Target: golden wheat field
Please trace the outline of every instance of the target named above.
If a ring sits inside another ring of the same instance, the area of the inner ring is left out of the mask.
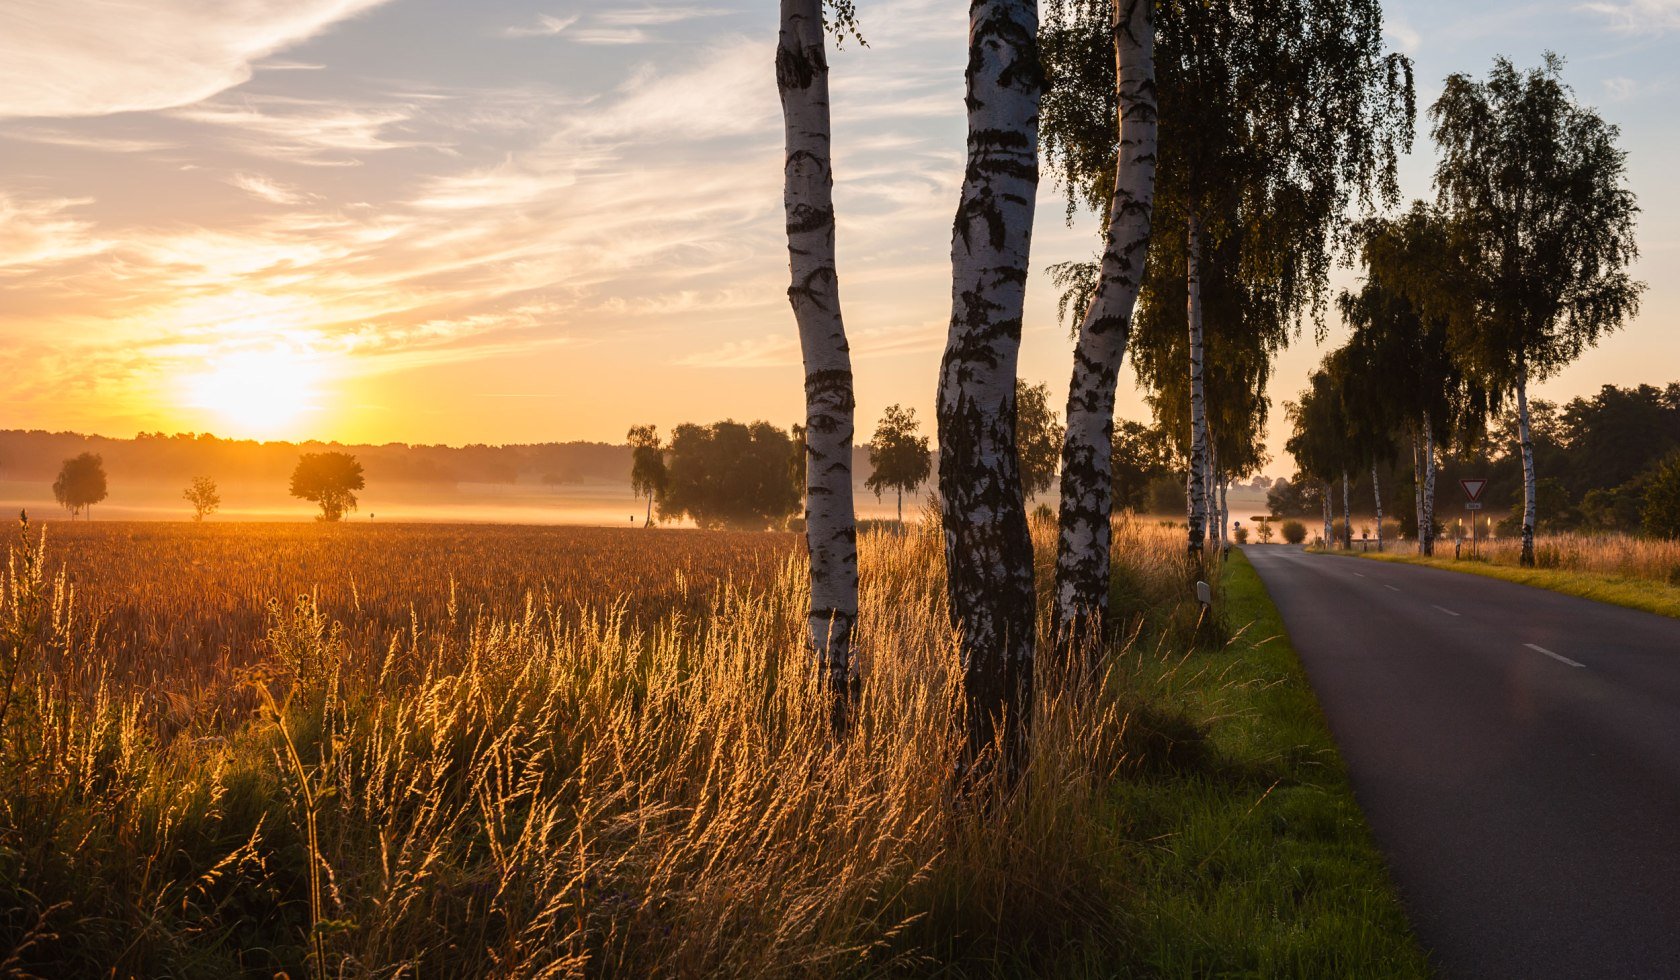
[[[220,976],[814,976],[936,972],[962,962],[1050,969],[1064,958],[1101,956],[1117,907],[1100,792],[1121,761],[1125,716],[1107,685],[1084,685],[1075,697],[1043,684],[1029,786],[966,811],[951,808],[958,667],[943,607],[941,538],[924,530],[865,533],[859,647],[867,665],[852,738],[834,745],[803,643],[803,563],[795,536],[531,528],[224,526],[81,524],[16,535],[0,599],[9,695],[0,812],[0,948],[13,950],[5,969],[45,975]],[[1128,524],[1119,529],[1123,579],[1141,609],[1181,589],[1185,571],[1176,535]]]

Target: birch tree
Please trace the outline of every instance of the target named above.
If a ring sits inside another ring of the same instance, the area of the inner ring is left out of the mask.
[[[810,570],[809,639],[831,707],[832,724],[837,736],[846,730],[852,633],[858,609],[857,553],[852,471],[855,405],[850,355],[841,312],[836,268],[829,88],[823,0],[782,0],[776,72],[785,126],[784,200],[792,282],[788,292],[800,335],[805,374],[805,524]],[[836,10],[842,25],[852,22],[849,2]]]
[[[1078,19],[1108,15],[1115,83],[1118,156],[1097,278],[1078,328],[1061,455],[1061,486],[1054,611],[1054,647],[1065,652],[1083,639],[1102,640],[1109,596],[1115,398],[1119,373],[1131,331],[1132,314],[1141,285],[1151,226],[1155,173],[1157,113],[1154,56],[1154,0],[1110,0],[1106,3],[1061,1],[1053,5],[1051,32],[1079,32]]]
[[[1024,765],[1033,680],[1036,635],[1032,547],[1024,504],[1016,442],[1015,384],[1038,179],[1038,117],[1043,85],[1037,38],[1037,0],[974,0],[970,9],[969,58],[966,73],[967,161],[953,235],[953,311],[937,389],[939,470],[950,617],[959,634],[964,681],[966,750],[961,777],[966,781],[995,746],[1010,777],[1018,775]]]
[[[1430,114],[1441,155],[1435,177],[1439,204],[1449,215],[1455,254],[1462,259],[1474,302],[1454,320],[1453,341],[1458,354],[1492,392],[1515,394],[1524,489],[1521,563],[1533,565],[1537,484],[1527,391],[1528,382],[1549,377],[1636,313],[1642,287],[1625,270],[1637,256],[1634,228],[1638,205],[1625,184],[1625,154],[1618,146],[1619,130],[1579,103],[1561,77],[1563,60],[1549,52],[1539,67],[1520,73],[1507,59],[1498,59],[1484,82],[1459,73],[1449,77]]]
[[[1376,0],[1299,0],[1283,4],[1251,2],[1207,4],[1185,0],[1160,0],[1156,7],[1159,128],[1152,234],[1131,346],[1165,344],[1165,332],[1146,327],[1177,325],[1184,355],[1171,373],[1172,383],[1186,388],[1192,453],[1186,487],[1189,547],[1199,553],[1206,533],[1211,446],[1207,415],[1208,331],[1214,328],[1205,292],[1217,271],[1209,258],[1214,251],[1235,257],[1225,275],[1242,284],[1241,294],[1255,309],[1242,323],[1264,333],[1242,342],[1275,352],[1305,311],[1322,312],[1333,243],[1351,206],[1397,198],[1396,158],[1411,141],[1414,106],[1410,63],[1400,55],[1383,53],[1381,6]],[[1111,58],[1107,68],[1085,46],[1086,54],[1069,56],[1085,70],[1057,71],[1050,105],[1073,107],[1049,116],[1052,158],[1059,153],[1070,202],[1103,211],[1112,194],[1117,148],[1111,124],[1117,93]]]

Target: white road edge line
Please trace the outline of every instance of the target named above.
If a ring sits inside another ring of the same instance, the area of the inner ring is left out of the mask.
[[[1584,664],[1561,655],[1535,644],[1529,643],[1524,645],[1530,649],[1545,655],[1570,666],[1578,668],[1585,668]]]
[[[1451,616],[1457,617],[1461,615],[1460,613],[1454,611],[1438,605],[1433,605],[1434,608]]]
[[[1394,586],[1385,584],[1385,588],[1398,592],[1402,590]]]

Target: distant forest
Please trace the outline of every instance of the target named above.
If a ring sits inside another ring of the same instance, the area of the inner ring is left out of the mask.
[[[66,432],[0,430],[0,481],[52,481],[65,459],[84,452],[99,453],[113,481],[140,483],[167,482],[183,484],[195,476],[208,474],[223,482],[285,484],[302,453],[334,450],[352,453],[363,465],[369,484],[452,485],[466,483],[554,485],[627,482],[631,458],[628,446],[591,442],[550,443],[495,446],[478,444],[459,447],[402,444],[352,445],[314,441],[293,443],[226,439],[207,434],[142,433],[131,440]]]
[[[362,463],[369,485],[399,484],[445,486],[468,483],[555,486],[587,484],[621,484],[628,487],[632,453],[628,445],[583,441],[492,446],[478,443],[461,447],[396,443],[369,445],[320,442],[262,442],[221,438],[208,434],[142,433],[131,439],[36,430],[0,430],[0,480],[51,483],[65,460],[84,452],[99,453],[114,483],[163,483],[184,485],[195,476],[209,475],[226,484],[261,483],[284,486],[302,453],[336,450],[353,454]],[[854,471],[860,482],[869,472],[865,446],[855,449]]]

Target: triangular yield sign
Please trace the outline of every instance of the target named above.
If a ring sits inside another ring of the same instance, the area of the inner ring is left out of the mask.
[[[1484,479],[1461,479],[1460,483],[1469,501],[1478,501],[1488,481]]]

